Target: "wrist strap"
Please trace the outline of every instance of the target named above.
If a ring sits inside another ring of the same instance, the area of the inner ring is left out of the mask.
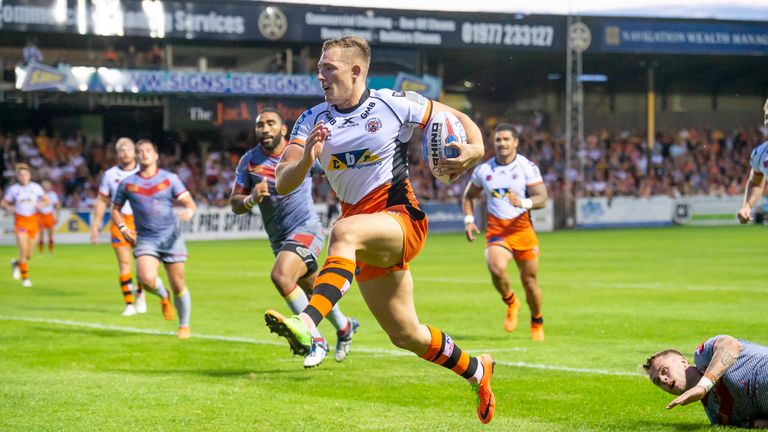
[[[465,225],[476,222],[475,221],[475,219],[473,215],[465,215],[464,219],[464,223]]]
[[[706,376],[703,376],[697,384],[699,386],[703,387],[705,391],[705,393],[710,391],[714,386],[715,385],[715,381]]]
[[[123,230],[127,229],[126,225],[122,224],[118,226],[119,231],[123,231]]]
[[[247,210],[251,210],[255,205],[255,201],[253,200],[253,196],[249,195],[243,199],[243,205]]]
[[[525,199],[521,199],[521,207],[525,209],[531,209],[533,205],[532,199],[528,198],[523,198]]]

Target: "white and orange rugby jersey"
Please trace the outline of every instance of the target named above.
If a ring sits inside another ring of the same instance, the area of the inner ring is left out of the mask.
[[[98,191],[100,195],[107,198],[111,202],[113,201],[115,194],[120,183],[126,178],[140,170],[137,163],[135,168],[131,170],[123,170],[117,165],[110,168],[105,171],[101,180]],[[132,215],[133,213],[129,203],[125,203],[120,212],[125,215]]]
[[[319,158],[331,186],[343,203],[354,206],[376,190],[377,197],[386,190],[386,207],[400,204],[418,206],[408,179],[408,142],[415,128],[424,128],[432,114],[432,101],[414,92],[406,91],[402,92],[383,89],[365,91],[357,105],[348,109],[339,110],[334,105],[322,103],[304,112],[293,128],[290,143],[303,146],[313,127],[321,120],[330,132]]]
[[[46,192],[49,202],[47,206],[42,207],[39,211],[40,214],[46,214],[44,215],[50,214],[54,212],[56,206],[60,201],[57,193],[53,191],[48,191],[50,192]]]
[[[544,182],[538,167],[524,156],[517,154],[513,162],[506,165],[501,165],[493,158],[477,166],[472,174],[471,181],[473,185],[483,188],[486,196],[489,217],[494,216],[500,219],[514,219],[529,210],[513,206],[509,200],[511,191],[521,198],[527,198],[527,188]]]
[[[4,197],[5,201],[15,206],[15,212],[17,216],[34,216],[37,212],[36,204],[41,201],[45,193],[42,187],[37,183],[31,182],[24,186],[16,182],[8,188]]]

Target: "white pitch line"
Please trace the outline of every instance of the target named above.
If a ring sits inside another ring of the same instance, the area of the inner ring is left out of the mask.
[[[176,336],[175,332],[105,324],[83,322],[68,320],[27,317],[4,316],[0,314],[0,321],[16,321],[64,325],[68,326],[129,333],[165,336]],[[640,376],[639,373],[622,372],[602,369],[582,368],[521,362],[497,361],[496,364],[504,366],[547,370],[578,373],[617,376]],[[261,340],[245,337],[236,336],[208,335],[194,333],[192,338],[209,340],[278,346],[285,346],[283,342]],[[401,357],[415,355],[406,351],[375,348],[366,348],[355,346],[355,352]],[[496,350],[469,350],[466,352],[484,352],[525,351],[525,348],[508,348]]]

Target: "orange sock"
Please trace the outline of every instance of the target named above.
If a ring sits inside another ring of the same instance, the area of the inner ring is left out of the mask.
[[[326,260],[315,282],[313,289],[313,294],[308,305],[303,311],[308,315],[317,326],[348,290],[353,279],[356,266],[355,262],[347,258],[336,256],[329,256]]]
[[[120,275],[119,279],[122,293],[123,293],[124,301],[126,305],[134,303],[133,289],[132,282],[132,273],[125,273],[127,274]]]
[[[453,341],[451,337],[439,330],[429,325],[426,325],[431,334],[431,340],[430,345],[426,352],[419,357],[449,369],[472,382],[479,382],[483,374],[482,368],[478,368],[478,359],[470,356],[461,350]]]
[[[28,279],[28,263],[26,262],[22,262],[18,264],[18,265],[21,272],[22,279],[24,280]]]

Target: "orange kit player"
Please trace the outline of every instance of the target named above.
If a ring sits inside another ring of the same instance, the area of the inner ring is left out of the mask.
[[[48,237],[48,245],[49,253],[53,255],[54,247],[54,231],[61,209],[61,202],[56,192],[52,190],[52,184],[48,179],[41,182],[44,191],[49,200],[49,204],[41,208],[38,214],[40,230],[40,236],[38,244],[39,251],[42,255],[44,248],[44,235],[47,231]]]
[[[37,214],[40,209],[50,203],[42,187],[37,183],[31,181],[31,171],[28,165],[21,163],[16,165],[16,173],[18,182],[13,184],[7,190],[1,205],[8,211],[15,214],[15,234],[19,251],[19,258],[12,261],[12,272],[14,280],[22,279],[22,286],[31,288],[32,284],[28,277],[28,262],[30,258],[39,226]]]
[[[474,219],[474,200],[484,193],[487,202],[488,216],[488,227],[486,235],[486,260],[493,284],[507,305],[507,315],[504,324],[505,331],[512,332],[517,326],[520,301],[512,290],[507,272],[509,261],[515,259],[531,313],[531,339],[539,341],[544,339],[542,309],[542,294],[537,282],[539,248],[538,241],[532,225],[529,210],[545,207],[548,199],[547,191],[537,166],[522,155],[516,153],[520,137],[512,125],[502,123],[496,127],[494,137],[495,157],[475,168],[472,177],[465,190],[463,200],[465,231],[468,240],[473,242],[475,233],[480,233]]]
[[[283,196],[298,188],[318,158],[330,183],[342,203],[342,217],[333,225],[328,248],[328,256],[315,282],[309,304],[299,315],[286,318],[272,310],[266,312],[265,319],[270,330],[286,338],[294,354],[307,355],[311,348],[311,332],[349,289],[354,277],[369,308],[394,345],[451,370],[473,385],[478,399],[477,414],[483,424],[490,422],[494,414],[495,398],[491,390],[493,361],[490,355],[469,356],[443,331],[419,321],[414,303],[414,286],[408,263],[420,252],[426,240],[427,218],[414,194],[408,177],[407,144],[414,130],[425,127],[434,113],[447,111],[457,116],[466,130],[469,143],[451,144],[460,151],[459,157],[440,161],[442,172],[455,177],[478,162],[483,156],[482,133],[469,117],[445,105],[427,99],[416,93],[366,89],[366,81],[371,55],[369,44],[362,38],[349,36],[324,42],[317,75],[324,92],[325,102],[305,111],[297,122],[277,169],[275,190]]]
[[[122,180],[135,173],[139,170],[136,160],[135,144],[131,139],[122,137],[116,142],[117,164],[104,172],[99,188],[99,198],[96,203],[94,218],[91,222],[91,242],[95,244],[99,243],[99,231],[105,211],[112,201],[118,186]],[[119,281],[125,305],[122,316],[132,316],[138,313],[146,313],[147,307],[144,293],[140,285],[134,298],[134,293],[132,269],[132,247],[124,238],[114,221],[111,224],[111,244],[115,252],[119,269]],[[129,203],[122,207],[125,225],[131,230],[135,230],[132,210]],[[170,308],[170,303],[165,306]]]

